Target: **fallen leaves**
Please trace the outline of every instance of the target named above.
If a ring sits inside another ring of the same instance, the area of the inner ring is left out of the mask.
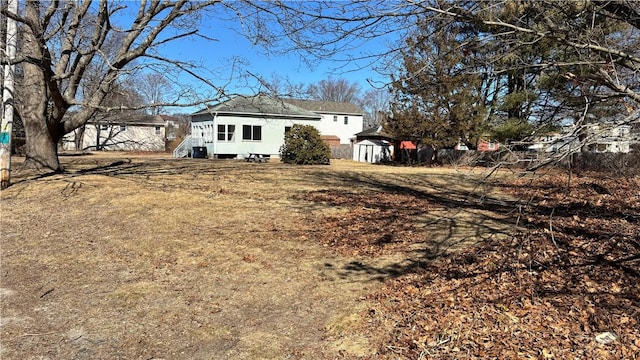
[[[632,359],[640,357],[640,184],[638,178],[609,179],[591,174],[570,179],[565,174],[553,172],[532,179],[503,180],[500,185],[504,191],[523,200],[526,205],[515,215],[527,220],[507,238],[491,239],[450,255],[435,257],[386,282],[384,288],[369,297],[376,310],[366,312],[368,328],[361,330],[372,334],[386,333],[378,348],[379,357],[396,359],[439,358],[567,358]],[[416,229],[411,221],[412,211],[427,211],[434,206],[429,201],[406,194],[385,193],[364,195],[325,192],[306,195],[308,200],[328,202],[348,208],[347,213],[326,218],[325,244],[342,253],[372,256],[395,251],[406,251],[415,240]],[[388,237],[381,242],[380,233]]]
[[[343,192],[319,191],[307,193],[303,199],[308,201],[329,203],[333,206],[347,207],[347,212],[336,215],[325,216],[321,221],[321,235],[317,239],[325,245],[344,255],[366,255],[373,256],[401,250],[414,243],[424,241],[424,231],[417,226],[411,219],[413,215],[430,211],[429,201],[405,194],[381,193],[374,195]]]

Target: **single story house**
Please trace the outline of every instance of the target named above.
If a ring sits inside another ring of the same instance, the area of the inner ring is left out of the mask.
[[[165,122],[162,117],[136,113],[132,114],[113,113],[98,117],[89,120],[86,125],[65,136],[62,143],[63,150],[74,150],[78,151],[87,150],[143,151],[165,151]]]
[[[318,129],[325,140],[330,144],[349,145],[354,134],[362,130],[363,114],[353,104],[276,98],[263,94],[252,96],[237,96],[229,100],[201,110],[191,115],[191,136],[174,150],[174,157],[183,157],[196,148],[205,152],[207,157],[224,158],[242,158],[252,154],[258,154],[278,157],[280,148],[284,143],[284,135],[294,124],[311,125]]]

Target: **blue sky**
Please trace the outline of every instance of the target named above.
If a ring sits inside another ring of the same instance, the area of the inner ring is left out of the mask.
[[[313,59],[311,67],[301,58],[302,54],[295,52],[283,55],[274,50],[269,52],[262,47],[253,45],[251,40],[242,35],[242,26],[234,10],[217,5],[203,14],[198,29],[201,34],[212,40],[193,37],[172,41],[162,46],[159,50],[161,57],[197,64],[198,68],[193,70],[217,86],[222,87],[227,94],[253,94],[261,90],[255,77],[245,76],[247,71],[270,82],[275,77],[286,83],[308,85],[331,78],[336,79],[345,79],[352,83],[357,83],[363,93],[374,88],[371,83],[375,84],[379,88],[389,81],[389,77],[380,75],[367,60],[344,62],[345,58],[384,53],[388,48],[386,43],[399,35],[393,33],[383,38],[373,36],[373,40],[365,41],[371,34],[365,33],[359,38],[350,38],[346,46],[357,46],[348,52],[339,53],[333,58]],[[166,68],[155,68],[167,73],[170,80],[188,90],[197,93],[197,100],[192,96],[181,97],[181,103],[192,103],[206,99],[215,99],[220,95],[209,86],[184,73],[177,80]],[[129,28],[138,10],[139,2],[124,0],[120,5],[126,6],[111,20],[125,28]],[[186,30],[168,30],[159,38],[169,38]],[[271,22],[266,22],[266,32],[277,30]],[[178,112],[196,111],[199,107],[179,108]],[[276,49],[288,46],[286,39],[282,38]],[[245,29],[256,34],[256,28],[249,24],[249,19]],[[350,2],[337,1],[333,4],[349,6]],[[328,8],[323,11],[345,11]],[[316,37],[325,37],[322,33]],[[339,16],[346,16],[341,12]]]
[[[337,60],[348,54],[339,54],[337,58],[314,61],[311,68],[301,59],[299,54],[295,53],[284,55],[267,55],[265,49],[258,46],[254,46],[249,39],[238,33],[240,25],[231,21],[221,23],[212,20],[199,29],[206,36],[217,40],[194,39],[182,40],[164,46],[162,51],[167,57],[202,63],[202,72],[222,86],[232,75],[232,64],[235,59],[240,61],[236,75],[245,70],[269,80],[274,76],[295,84],[302,83],[306,85],[318,82],[329,77],[346,79],[359,84],[362,91],[372,89],[367,80],[380,84],[389,80],[382,76],[365,62],[347,62]],[[244,79],[236,76],[229,84],[229,88],[232,92],[243,93],[251,93],[256,91],[256,80],[248,80],[253,83],[248,85]],[[357,56],[367,53],[384,51],[384,39],[378,39],[374,42],[367,42],[357,49],[353,50],[351,54]]]
[[[363,90],[369,90],[367,79],[382,81],[386,80],[370,67],[359,69],[366,63],[346,63],[342,61],[327,59],[320,61],[315,61],[311,69],[301,58],[299,54],[294,53],[283,55],[266,54],[264,49],[254,45],[246,38],[226,28],[219,28],[214,30],[209,29],[207,35],[213,37],[217,41],[198,40],[192,39],[174,43],[164,49],[168,56],[186,60],[187,59],[202,63],[206,69],[219,74],[221,83],[230,77],[231,69],[231,64],[235,58],[243,62],[238,66],[242,69],[270,80],[274,74],[293,83],[302,83],[307,84],[316,83],[331,76],[335,78],[343,78],[359,84]],[[243,80],[238,79],[232,86],[242,89]],[[364,47],[361,51],[367,51]]]

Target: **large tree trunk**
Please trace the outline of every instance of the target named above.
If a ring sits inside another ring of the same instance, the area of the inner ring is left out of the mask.
[[[60,171],[61,169],[58,157],[57,148],[57,140],[53,139],[47,127],[45,118],[36,114],[30,113],[30,116],[24,119],[26,142],[26,160],[25,165],[40,170],[47,170]]]
[[[44,89],[44,83],[38,73],[37,67],[30,65],[26,65],[25,70],[24,89],[31,95],[22,99],[23,107],[23,121],[26,139],[26,160],[25,165],[40,170],[50,170],[57,171],[61,170],[58,158],[57,149],[57,139],[52,136],[52,130],[48,127],[46,118],[47,100],[46,93]],[[34,70],[28,68],[35,68],[35,72]]]
[[[60,171],[61,169],[58,157],[57,148],[57,144],[59,137],[53,132],[57,129],[50,129],[47,124],[46,112],[47,104],[47,99],[42,87],[38,89],[33,83],[26,87],[31,95],[27,98],[23,98],[23,121],[26,139],[26,159],[25,166],[42,170],[47,170]],[[29,83],[33,82],[33,78],[29,79],[25,78],[25,82]],[[25,68],[25,75],[29,73]],[[33,91],[37,89],[41,91]]]
[[[22,107],[21,112],[26,138],[26,159],[25,166],[32,167],[42,171],[50,170],[57,171],[61,170],[57,152],[57,142],[60,138],[58,122],[48,117],[51,113],[49,98],[43,69],[37,64],[25,62],[23,66],[22,93],[21,103]],[[43,59],[42,51],[30,27],[24,26],[22,52],[33,59]],[[38,13],[30,5],[27,9],[27,17],[37,20]]]

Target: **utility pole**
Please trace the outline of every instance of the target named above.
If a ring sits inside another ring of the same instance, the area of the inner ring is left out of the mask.
[[[16,57],[17,37],[17,25],[15,20],[7,17],[6,21],[7,25],[6,29],[6,47],[5,56],[7,63],[4,67],[4,76],[2,100],[2,104],[3,110],[0,125],[0,189],[5,189],[10,186],[11,158],[11,140],[14,112],[14,73],[15,65],[12,63]],[[18,0],[8,0],[8,13],[17,14],[17,4]]]

